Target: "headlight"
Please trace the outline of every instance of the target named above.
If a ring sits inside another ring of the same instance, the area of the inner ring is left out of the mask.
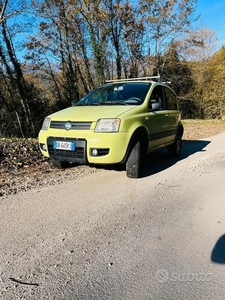
[[[47,130],[49,126],[51,119],[49,118],[45,118],[45,119],[42,126],[42,130]]]
[[[120,123],[120,119],[116,118],[117,119],[99,119],[97,123],[95,128],[95,132],[118,132],[119,130]]]

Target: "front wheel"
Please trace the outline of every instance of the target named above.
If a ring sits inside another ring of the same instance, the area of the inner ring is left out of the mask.
[[[181,152],[182,146],[182,138],[181,134],[178,134],[176,138],[174,143],[172,145],[168,146],[169,155],[174,158],[175,158],[179,157]]]
[[[137,141],[134,145],[127,160],[126,165],[126,171],[127,177],[132,178],[138,178],[140,175],[141,154],[141,142],[139,141]]]

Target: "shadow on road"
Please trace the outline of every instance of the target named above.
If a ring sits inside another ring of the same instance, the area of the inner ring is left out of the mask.
[[[149,176],[162,171],[170,167],[176,163],[178,161],[180,161],[197,152],[201,152],[206,150],[203,149],[211,142],[209,141],[198,140],[188,141],[184,140],[183,142],[182,151],[180,157],[176,159],[170,158],[167,149],[165,148],[159,150],[149,154],[144,158],[141,174],[141,178]]]
[[[179,161],[180,161],[197,152],[201,152],[206,150],[203,149],[211,142],[209,141],[199,140],[195,140],[189,141],[183,140],[182,152],[181,153],[180,157],[176,159],[172,158],[169,157],[168,150],[165,148],[158,150],[147,155],[143,160],[142,166],[141,169],[141,174],[140,178],[148,177],[149,176],[162,171],[170,167]],[[108,170],[123,171],[125,170],[125,165],[104,165],[104,168]],[[95,165],[95,168],[102,168],[103,166],[99,165]]]
[[[221,236],[214,247],[214,248],[211,254],[211,261],[220,264],[225,264],[225,234]]]

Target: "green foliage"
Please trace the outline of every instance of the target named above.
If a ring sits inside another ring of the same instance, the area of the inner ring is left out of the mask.
[[[225,93],[224,89],[225,81],[225,51],[223,47],[213,55],[206,58],[208,59],[203,59],[196,62],[190,62],[189,64],[192,70],[195,84],[192,95],[192,99],[194,99],[198,107],[198,116],[201,118],[221,118],[225,113]]]
[[[167,81],[171,82],[171,86],[176,92],[179,96],[180,97],[184,97],[189,94],[192,89],[194,84],[191,70],[188,65],[188,63],[183,60],[181,61],[178,54],[176,46],[173,44],[171,44],[168,49],[165,55],[160,57],[158,60],[158,66],[157,68],[161,77],[163,81]]]

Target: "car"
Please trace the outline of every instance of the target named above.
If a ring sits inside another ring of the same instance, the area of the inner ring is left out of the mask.
[[[159,77],[145,77],[141,78],[133,78],[107,81],[102,85],[93,90],[85,96],[73,106],[54,113],[46,117],[44,121],[38,137],[40,149],[43,155],[51,159],[54,165],[59,168],[65,168],[71,163],[104,165],[113,164],[125,164],[127,177],[134,178],[140,177],[141,171],[141,163],[142,159],[145,155],[162,147],[167,147],[170,156],[174,157],[178,157],[181,151],[182,145],[183,126],[181,120],[181,114],[179,110],[176,93],[170,88],[169,84],[161,82]]]

